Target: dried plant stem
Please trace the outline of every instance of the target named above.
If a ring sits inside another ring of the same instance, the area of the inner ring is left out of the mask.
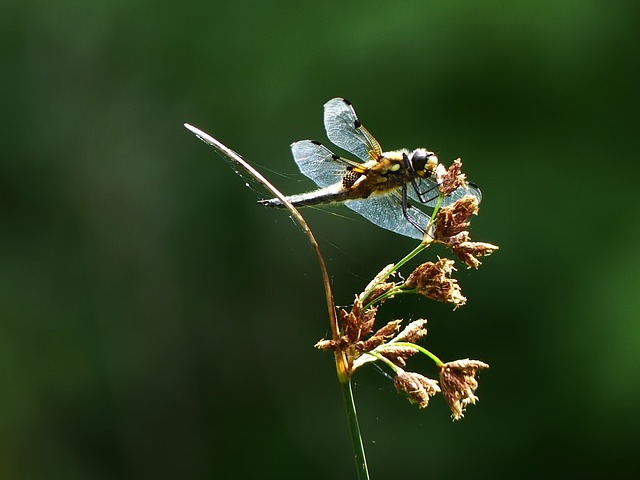
[[[315,252],[319,263],[325,292],[325,296],[333,339],[338,341],[340,333],[334,300],[328,271],[318,243],[307,223],[299,212],[276,187],[271,184],[268,180],[248,163],[237,153],[206,133],[188,124],[183,124],[186,128],[196,135],[199,139],[208,144],[221,154],[243,169],[282,202],[307,237]],[[369,479],[367,464],[358,420],[352,393],[350,377],[348,373],[347,364],[344,352],[335,351],[336,370],[341,387],[348,422],[350,435],[352,440],[359,480]]]

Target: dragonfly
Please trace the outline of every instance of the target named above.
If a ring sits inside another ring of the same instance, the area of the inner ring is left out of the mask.
[[[337,203],[341,203],[377,226],[408,237],[422,239],[431,216],[419,207],[435,207],[439,199],[437,172],[445,169],[433,152],[421,147],[411,151],[406,149],[384,152],[379,143],[359,120],[351,102],[343,98],[333,98],[324,105],[324,124],[328,139],[339,148],[357,157],[360,162],[339,156],[321,143],[314,140],[304,140],[293,143],[291,147],[294,159],[301,173],[315,182],[319,189],[286,197],[295,207]],[[441,200],[440,206],[446,206],[468,195],[474,196],[480,202],[482,195],[476,184],[466,183],[455,190]],[[270,207],[283,207],[282,202],[276,198],[260,200],[263,205]]]

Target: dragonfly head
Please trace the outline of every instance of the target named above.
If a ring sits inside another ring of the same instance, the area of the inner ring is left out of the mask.
[[[434,153],[422,148],[420,148],[413,151],[410,158],[410,163],[415,173],[421,177],[428,177],[434,172],[439,162],[437,157]]]

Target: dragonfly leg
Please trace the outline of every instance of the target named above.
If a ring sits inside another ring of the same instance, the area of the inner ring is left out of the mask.
[[[411,184],[420,202],[425,204],[430,202],[434,200],[438,197],[439,192],[435,195],[428,198],[426,196],[428,193],[433,191],[433,190],[438,188],[438,184],[434,185],[426,190],[422,192],[419,189],[416,180],[412,178]]]
[[[407,188],[406,184],[402,184],[402,208],[403,214],[407,221],[419,231],[423,234],[425,233],[425,228],[417,223],[410,215],[408,210],[409,206],[407,196]]]

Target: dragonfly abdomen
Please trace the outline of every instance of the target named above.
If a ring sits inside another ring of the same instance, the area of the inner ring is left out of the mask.
[[[350,190],[343,188],[341,184],[337,184],[328,187],[306,193],[288,196],[285,198],[296,207],[325,204],[343,201],[352,197]],[[283,207],[282,202],[276,198],[260,200],[259,203],[266,206],[279,208]]]

